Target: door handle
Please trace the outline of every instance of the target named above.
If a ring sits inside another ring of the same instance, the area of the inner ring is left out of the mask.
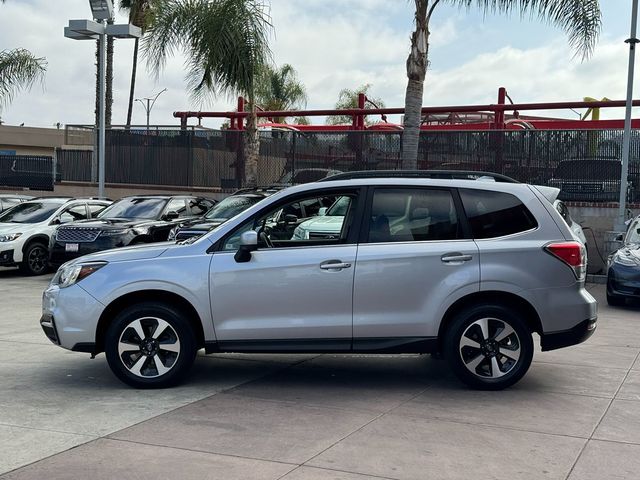
[[[441,261],[445,263],[459,263],[469,261],[473,259],[472,255],[459,253],[458,251],[453,253],[448,253],[441,256]]]
[[[322,262],[319,267],[324,270],[339,270],[351,267],[351,263],[346,263],[339,260],[327,260],[329,261]]]

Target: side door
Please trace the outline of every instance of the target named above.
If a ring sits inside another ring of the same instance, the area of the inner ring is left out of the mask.
[[[421,344],[435,341],[444,306],[463,295],[479,290],[480,273],[478,248],[472,239],[461,211],[461,203],[456,189],[409,187],[378,187],[370,192],[359,246],[354,285],[354,351],[413,345],[420,352]]]
[[[222,350],[251,350],[258,351],[281,350],[300,351],[329,350],[342,351],[351,349],[352,331],[352,292],[356,258],[359,210],[362,204],[359,188],[335,190],[335,195],[347,195],[350,199],[349,213],[344,219],[340,233],[331,239],[306,240],[281,237],[281,231],[272,239],[268,223],[279,212],[301,202],[327,195],[319,192],[307,192],[266,207],[222,240],[213,256],[210,274],[211,304],[217,339]],[[250,230],[258,230],[260,241],[257,250],[252,252],[250,261],[241,264],[234,259],[241,233]]]

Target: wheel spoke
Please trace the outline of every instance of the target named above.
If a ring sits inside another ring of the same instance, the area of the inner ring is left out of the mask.
[[[500,369],[500,365],[498,361],[496,356],[492,356],[494,357],[491,357],[491,377],[493,378],[497,378],[503,376],[505,373]]]
[[[514,329],[509,325],[505,323],[502,325],[504,326],[502,330],[495,336],[495,341],[500,342],[508,337],[514,333],[515,333]]]
[[[155,355],[153,358],[158,374],[158,375],[162,375],[169,371],[171,367],[166,367],[162,362],[158,355]]]
[[[141,370],[148,358],[148,357],[142,355],[136,362],[129,370],[133,373],[138,376],[143,376],[141,372]]]
[[[482,335],[482,340],[486,340],[490,338],[489,335],[489,331],[488,318],[483,318],[476,321],[476,324],[480,327]]]
[[[140,340],[144,340],[146,337],[146,335],[142,327],[142,325],[140,319],[138,319],[129,324],[129,327],[134,329],[138,336]]]
[[[471,347],[476,349],[480,349],[481,348],[480,343],[477,342],[469,337],[463,336],[460,341],[460,350],[464,347]]]
[[[120,341],[118,344],[118,350],[120,355],[121,355],[126,352],[129,352],[140,351],[140,345],[138,344],[133,343],[125,341]]]
[[[466,363],[466,367],[470,370],[475,373],[475,371],[478,366],[485,358],[485,356],[479,353],[475,358],[470,361]]]
[[[175,341],[174,343],[168,344],[164,344],[164,343],[157,345],[160,350],[178,353],[180,352],[180,345],[179,341]]]
[[[499,349],[499,353],[504,356],[515,362],[519,361],[520,352],[520,348],[517,348],[512,350],[502,346]]]
[[[169,328],[169,323],[164,320],[160,319],[156,319],[157,323],[157,325],[152,335],[153,340],[154,339],[158,339],[159,336],[165,331],[168,326]]]

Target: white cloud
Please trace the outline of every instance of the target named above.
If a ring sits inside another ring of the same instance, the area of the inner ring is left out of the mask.
[[[403,106],[406,85],[405,64],[412,27],[412,3],[401,0],[273,0],[271,11],[276,34],[272,45],[276,64],[291,63],[308,89],[309,108],[332,108],[342,88],[371,83],[373,96],[383,98],[388,106]],[[513,32],[505,32],[504,47],[494,51],[483,51],[482,31],[492,28],[488,21],[484,24],[461,25],[465,12],[438,19],[432,27],[431,56],[433,67],[428,73],[425,91],[425,105],[494,103],[498,86],[506,86],[515,102],[567,100],[579,100],[584,96],[622,98],[625,93],[627,49],[618,31],[614,39],[609,35],[604,37],[591,61],[584,63],[574,60],[562,34],[527,48],[510,47]],[[46,56],[49,64],[44,92],[36,86],[30,93],[22,93],[1,113],[6,123],[50,126],[59,121],[63,123],[93,123],[95,90],[94,43],[66,40],[61,31],[69,18],[87,18],[89,14],[88,2],[81,0],[33,0],[29,2],[10,1],[0,6],[0,45],[4,48],[26,47],[39,56]],[[174,110],[231,110],[235,102],[220,98],[208,106],[193,105],[185,90],[183,58],[170,59],[164,72],[157,81],[148,75],[142,62],[138,67],[137,97],[149,96],[166,87],[168,91],[159,98],[152,114],[151,123],[177,125],[178,121],[171,116]],[[125,123],[133,41],[116,41],[113,123]],[[134,106],[134,123],[144,124],[146,114],[139,103]],[[464,64],[452,62],[461,48],[465,48]],[[221,122],[206,120],[205,125],[216,126]],[[604,114],[621,118],[622,111]],[[480,39],[472,44],[469,38]]]

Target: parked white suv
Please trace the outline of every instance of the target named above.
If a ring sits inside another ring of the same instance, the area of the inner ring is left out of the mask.
[[[38,275],[45,273],[48,269],[49,255],[48,247],[50,238],[57,226],[61,224],[94,217],[111,203],[110,201],[89,199],[73,199],[65,197],[43,197],[21,203],[0,214],[0,266],[14,266],[18,265],[25,274]]]
[[[138,388],[174,385],[185,377],[199,348],[211,352],[324,352],[443,353],[458,376],[474,388],[501,389],[518,381],[529,368],[533,354],[533,332],[540,334],[542,350],[550,350],[582,342],[596,330],[597,303],[585,288],[584,246],[576,241],[562,217],[536,187],[516,183],[430,178],[423,172],[364,172],[339,175],[337,179],[291,187],[265,199],[201,237],[176,244],[167,243],[120,249],[82,257],[62,266],[44,293],[41,325],[49,339],[67,349],[95,354],[104,351],[111,369],[123,381]],[[272,233],[268,221],[279,209],[319,196],[349,199],[338,235],[288,239]]]

